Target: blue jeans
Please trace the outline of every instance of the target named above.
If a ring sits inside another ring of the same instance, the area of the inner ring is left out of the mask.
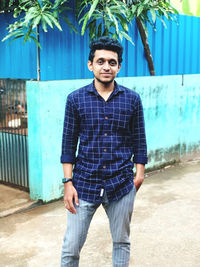
[[[109,220],[111,233],[113,242],[113,252],[112,256],[113,260],[113,267],[126,267],[129,265],[130,255],[130,242],[129,238],[130,232],[130,223],[133,210],[134,199],[136,193],[135,186],[130,192],[119,200],[109,203],[107,197],[105,193],[102,199],[102,204],[105,210]],[[64,236],[61,258],[61,267],[79,267],[79,262],[80,252],[86,239],[90,223],[94,214],[97,209],[101,204],[88,203],[88,202],[79,199],[79,207],[76,206],[77,214],[72,214],[68,212],[68,218],[67,229]]]

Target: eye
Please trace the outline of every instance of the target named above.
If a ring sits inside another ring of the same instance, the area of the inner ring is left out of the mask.
[[[117,64],[118,63],[114,60],[112,60],[109,62],[111,66],[116,66]]]
[[[101,59],[100,59],[96,62],[100,65],[101,65],[105,62]]]

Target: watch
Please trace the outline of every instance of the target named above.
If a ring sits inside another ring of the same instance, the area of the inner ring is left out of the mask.
[[[72,178],[63,178],[62,181],[62,183],[72,182]]]

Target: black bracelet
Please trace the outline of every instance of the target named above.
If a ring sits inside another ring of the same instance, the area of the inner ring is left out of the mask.
[[[63,178],[62,181],[63,183],[72,182],[72,178]]]

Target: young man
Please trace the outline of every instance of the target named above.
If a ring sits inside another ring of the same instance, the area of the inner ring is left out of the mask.
[[[77,267],[79,264],[79,257],[81,249],[85,241],[91,220],[97,208],[102,204],[108,216],[113,243],[113,267],[125,267],[129,265],[130,249],[130,243],[129,238],[131,217],[133,210],[133,205],[136,192],[142,184],[144,177],[144,167],[147,162],[147,155],[144,123],[142,103],[138,94],[131,90],[117,84],[114,80],[121,67],[123,48],[118,41],[107,37],[103,37],[92,42],[90,46],[90,51],[88,65],[89,70],[93,72],[94,76],[94,82],[71,93],[67,98],[63,135],[61,161],[63,165],[64,177],[64,202],[65,206],[68,211],[68,223],[64,239],[62,251],[61,262],[61,267]],[[133,176],[133,161],[136,165],[136,172],[135,179]],[[77,157],[75,156],[78,139],[80,140],[79,148]]]

